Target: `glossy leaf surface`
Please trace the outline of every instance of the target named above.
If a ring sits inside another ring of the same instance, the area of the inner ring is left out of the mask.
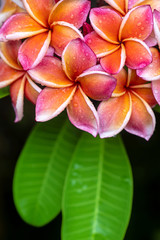
[[[14,201],[18,211],[23,220],[32,225],[37,226],[41,226],[52,220],[61,210],[61,205],[62,193],[66,172],[76,144],[79,138],[80,132],[67,121],[65,120],[64,115],[62,115],[48,122],[37,124],[30,135],[22,152],[18,160],[15,172],[13,185]]]
[[[9,95],[10,95],[9,89],[8,85],[7,87],[3,88],[0,89],[0,99],[1,99]]]
[[[121,140],[120,137],[109,138],[107,139],[94,138],[84,132],[78,143],[70,166],[68,172],[65,184],[63,200],[62,214],[63,214],[62,236],[62,240],[123,240],[129,220],[131,211],[133,190],[132,174],[128,158]]]

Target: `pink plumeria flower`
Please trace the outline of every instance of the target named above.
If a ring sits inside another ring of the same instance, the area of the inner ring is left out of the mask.
[[[160,51],[156,48],[151,48],[151,52],[153,57],[153,60],[151,64],[144,68],[140,70],[137,70],[137,74],[145,80],[148,81],[152,81],[152,87],[153,93],[159,105],[160,105]],[[154,17],[154,27],[155,35],[157,39],[159,47],[160,49],[160,12],[156,10],[155,10],[153,15]]]
[[[10,93],[12,102],[15,112],[16,115],[15,122],[17,122],[21,120],[23,116],[23,112],[24,96],[33,103],[35,104],[39,93],[40,93],[41,89],[34,83],[29,75],[22,67],[17,60],[18,52],[21,42],[19,41],[9,41],[5,43],[3,42],[0,43],[0,57],[1,55],[0,64],[0,88],[6,87],[6,86],[10,85]]]
[[[113,93],[112,98],[106,101],[101,102],[98,108],[98,113],[100,121],[100,125],[99,132],[101,138],[112,137],[120,132],[124,129],[129,132],[136,135],[141,137],[147,140],[151,137],[155,128],[155,117],[151,107],[155,105],[156,101],[153,95],[150,82],[148,83],[137,76],[135,70],[128,69],[128,77],[126,71],[122,68],[121,72],[114,76],[117,80],[117,84],[116,88]]]
[[[130,68],[135,69],[143,68],[152,62],[152,55],[148,46],[144,42],[152,32],[153,24],[152,10],[149,5],[141,6],[130,10],[123,19],[120,14],[113,10],[109,8],[95,8],[91,10],[90,16],[90,20],[93,27],[95,31],[90,33],[85,36],[85,41],[100,59],[100,63],[103,68],[107,72],[111,74],[117,74],[122,69],[125,64]]]
[[[19,50],[18,57],[21,64],[25,70],[33,68],[40,63],[46,52],[50,44],[54,48],[57,55],[61,55],[63,50],[70,40],[77,38],[83,39],[81,32],[77,29],[82,26],[86,19],[90,8],[90,1],[86,0],[62,0],[57,2],[56,4],[54,0],[23,0],[23,3],[28,13],[22,13],[16,14],[10,17],[3,25],[0,31],[0,41],[15,40],[27,38],[23,43]]]
[[[95,136],[97,135],[99,120],[96,110],[89,97],[96,100],[108,99],[111,95],[116,85],[116,79],[104,72],[100,66],[95,66],[97,60],[95,55],[91,49],[80,39],[75,39],[70,42],[63,51],[62,58],[62,63],[57,57],[45,57],[39,65],[33,69],[29,70],[29,74],[39,83],[46,86],[42,91],[38,97],[36,105],[36,121],[47,121],[55,117],[63,111],[67,106],[67,110],[70,121],[78,128],[88,132]]]

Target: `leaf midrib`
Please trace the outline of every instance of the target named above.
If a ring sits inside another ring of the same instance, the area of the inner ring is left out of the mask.
[[[100,139],[100,153],[101,153],[99,158],[98,169],[98,176],[97,187],[96,194],[95,205],[95,209],[93,221],[92,234],[92,240],[96,239],[95,238],[96,228],[97,222],[97,218],[99,210],[100,195],[101,191],[102,179],[103,166],[104,156],[104,140],[102,139]]]

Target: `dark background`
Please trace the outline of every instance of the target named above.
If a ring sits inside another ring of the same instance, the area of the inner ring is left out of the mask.
[[[12,181],[15,167],[18,156],[23,147],[28,135],[35,123],[34,120],[34,108],[30,103],[26,101],[25,106],[25,118],[19,123],[14,124],[14,115],[9,96],[0,100],[0,240],[22,239],[25,240],[31,239],[48,240],[53,239],[60,240],[61,216],[59,216],[53,221],[44,227],[40,228],[35,228],[26,224],[19,216],[14,206],[12,194]],[[130,160],[132,166],[134,182],[134,195],[132,215],[126,235],[125,240],[160,240],[160,114],[156,114],[157,122],[156,130],[149,142],[127,133],[123,131],[122,135]],[[92,6],[94,7],[96,1],[92,1]]]

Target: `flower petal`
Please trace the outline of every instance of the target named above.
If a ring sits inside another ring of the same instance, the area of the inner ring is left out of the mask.
[[[33,68],[39,64],[42,60],[46,53],[50,43],[51,37],[51,33],[50,31],[48,32],[42,33],[25,40],[19,49],[18,56],[18,58],[24,70],[27,70]]]
[[[136,94],[132,92],[131,94],[132,104],[132,111],[130,119],[126,127],[125,126],[125,130],[133,134],[143,138],[147,140],[151,137],[155,128],[155,117],[153,112],[150,106],[141,98]]]
[[[85,41],[88,46],[92,49],[97,56],[98,58],[103,57],[116,51],[119,47],[119,45],[111,43],[107,41],[102,38],[94,31],[90,33],[85,36]]]
[[[0,60],[0,88],[1,88],[5,87],[9,85],[13,82],[19,78],[24,75],[24,72],[20,71],[18,71],[14,69],[9,66],[1,59]]]
[[[86,0],[75,0],[77,1],[69,0],[61,0],[55,5],[50,15],[49,19],[49,23],[51,24],[54,22],[60,21],[64,21],[74,25],[75,27],[80,28],[86,20],[91,5],[90,1]]]
[[[153,27],[153,23],[152,10],[150,6],[146,5],[145,6],[141,6],[134,8],[127,13],[123,19],[120,29],[119,34],[119,39],[122,40],[126,39],[127,38],[136,38],[141,40],[145,40],[151,34]]]
[[[31,18],[28,14],[24,13],[19,13],[12,15],[3,25],[0,30],[0,41],[12,40],[16,40],[23,39],[46,31],[48,30],[44,28]]]
[[[126,91],[127,77],[127,73],[125,69],[123,67],[122,70],[117,74],[112,76],[117,80],[117,82],[116,87],[114,91],[113,92],[112,97],[117,97],[123,95]]]
[[[145,85],[143,84],[148,84],[147,82],[137,75],[136,70],[135,70],[128,68],[128,80],[126,85],[132,88],[132,87],[136,87],[134,86],[138,87],[138,85],[143,85],[141,84]]]
[[[85,94],[92,99],[101,101],[102,100],[106,100],[111,97],[112,93],[116,86],[116,79],[113,77],[104,72],[97,71],[87,71],[79,76],[77,79],[78,82],[79,80],[82,89]]]
[[[160,78],[160,53],[157,48],[152,48],[150,49],[152,54],[153,60],[151,64],[142,69],[137,70],[137,75],[146,80],[150,81],[159,80]]]
[[[97,33],[99,35],[104,39],[108,41],[109,42],[117,44],[119,40],[118,39],[118,35],[120,26],[122,21],[122,17],[115,11],[109,8],[95,8],[91,10],[90,15],[90,19],[92,26]]]
[[[72,25],[68,23],[62,22],[56,22],[53,26],[51,41],[52,48],[53,46],[55,50],[55,53],[59,56],[61,56],[64,49],[70,41],[74,39],[79,38],[83,39],[83,35],[81,33],[77,28]]]
[[[151,34],[147,39],[146,38],[144,42],[146,43],[148,47],[152,47],[157,45],[157,43],[158,43],[154,33],[154,32],[153,30]]]
[[[128,39],[124,42],[126,53],[126,63],[127,67],[131,68],[132,69],[138,69],[143,68],[150,64],[152,61],[152,55],[150,50],[146,44],[142,41],[137,39]]]
[[[55,117],[63,111],[67,106],[70,102],[76,90],[77,86],[73,86],[71,87],[58,89],[48,88],[43,89],[39,95],[37,100],[36,107],[36,121],[38,121],[42,122],[47,121]]]
[[[7,42],[0,42],[0,56],[6,63],[7,64],[12,68],[19,70],[22,70],[22,68],[18,62],[18,51],[21,44],[21,41],[9,41]]]
[[[28,73],[36,82],[49,87],[60,88],[61,88],[73,85],[73,82],[70,81],[65,74],[62,68],[62,64],[60,60],[58,58],[52,57],[44,57],[40,64],[33,69],[29,70]]]
[[[144,5],[150,5],[153,11],[155,9],[159,11],[160,11],[160,1],[158,0],[129,0],[129,9],[130,9],[137,6]]]
[[[158,81],[153,81],[152,84],[152,88],[153,94],[155,98],[159,105],[160,105],[160,80],[156,80]]]
[[[16,6],[12,1],[8,0],[2,0],[0,4],[0,26],[1,26],[3,22],[13,14],[16,10]]]
[[[124,47],[122,43],[121,46],[119,49],[112,53],[102,58],[101,58],[100,62],[101,66],[105,69],[104,70],[110,74],[116,74],[124,67],[126,58],[125,48]]]
[[[36,21],[43,26],[47,27],[48,25],[48,21],[49,15],[55,3],[54,0],[23,0],[23,3],[27,11],[32,18]]]
[[[84,93],[80,87],[79,87],[75,93],[72,99],[67,108],[67,111],[69,119],[73,125],[80,129],[84,131],[86,131],[93,135],[95,137],[96,137],[98,130],[99,121],[98,116],[96,110],[94,106],[87,96]]]
[[[133,90],[131,91],[135,93],[140,97],[152,107],[154,107],[157,103],[157,102],[154,96],[152,90],[150,82],[149,84],[145,84],[144,87],[138,88],[131,89]],[[155,82],[157,82],[156,80]]]
[[[12,2],[13,2],[22,9],[24,9],[24,4],[23,6],[22,0],[12,0]],[[9,0],[9,1],[10,1],[11,0]]]
[[[100,125],[99,132],[101,138],[105,138],[114,136],[123,130],[130,118],[132,106],[130,96],[128,93],[125,94],[119,97],[113,98],[111,98],[107,101],[105,101],[101,102],[98,108],[98,113],[100,121]]]
[[[96,60],[97,62],[96,56],[93,52],[85,43],[85,42],[80,39],[74,39],[76,40],[72,40],[67,46],[63,52],[62,59],[63,68],[66,74],[69,78],[70,79],[74,81],[79,75],[89,68],[95,65],[96,65]]]
[[[37,98],[41,91],[41,87],[40,89],[31,79],[27,74],[27,81],[25,83],[25,90],[24,88],[25,97],[34,104],[36,104],[36,102]]]
[[[114,8],[123,15],[125,15],[126,9],[126,2],[129,2],[126,0],[105,0],[105,2],[106,2],[111,6]]]
[[[155,36],[158,42],[159,47],[160,49],[160,12],[156,10],[155,9],[153,14],[154,24],[154,30]]]
[[[14,108],[15,114],[16,115],[15,122],[20,122],[23,117],[23,113],[24,97],[24,89],[26,78],[24,75],[23,77],[19,79],[13,83],[11,84],[10,88],[10,92],[12,103]]]

